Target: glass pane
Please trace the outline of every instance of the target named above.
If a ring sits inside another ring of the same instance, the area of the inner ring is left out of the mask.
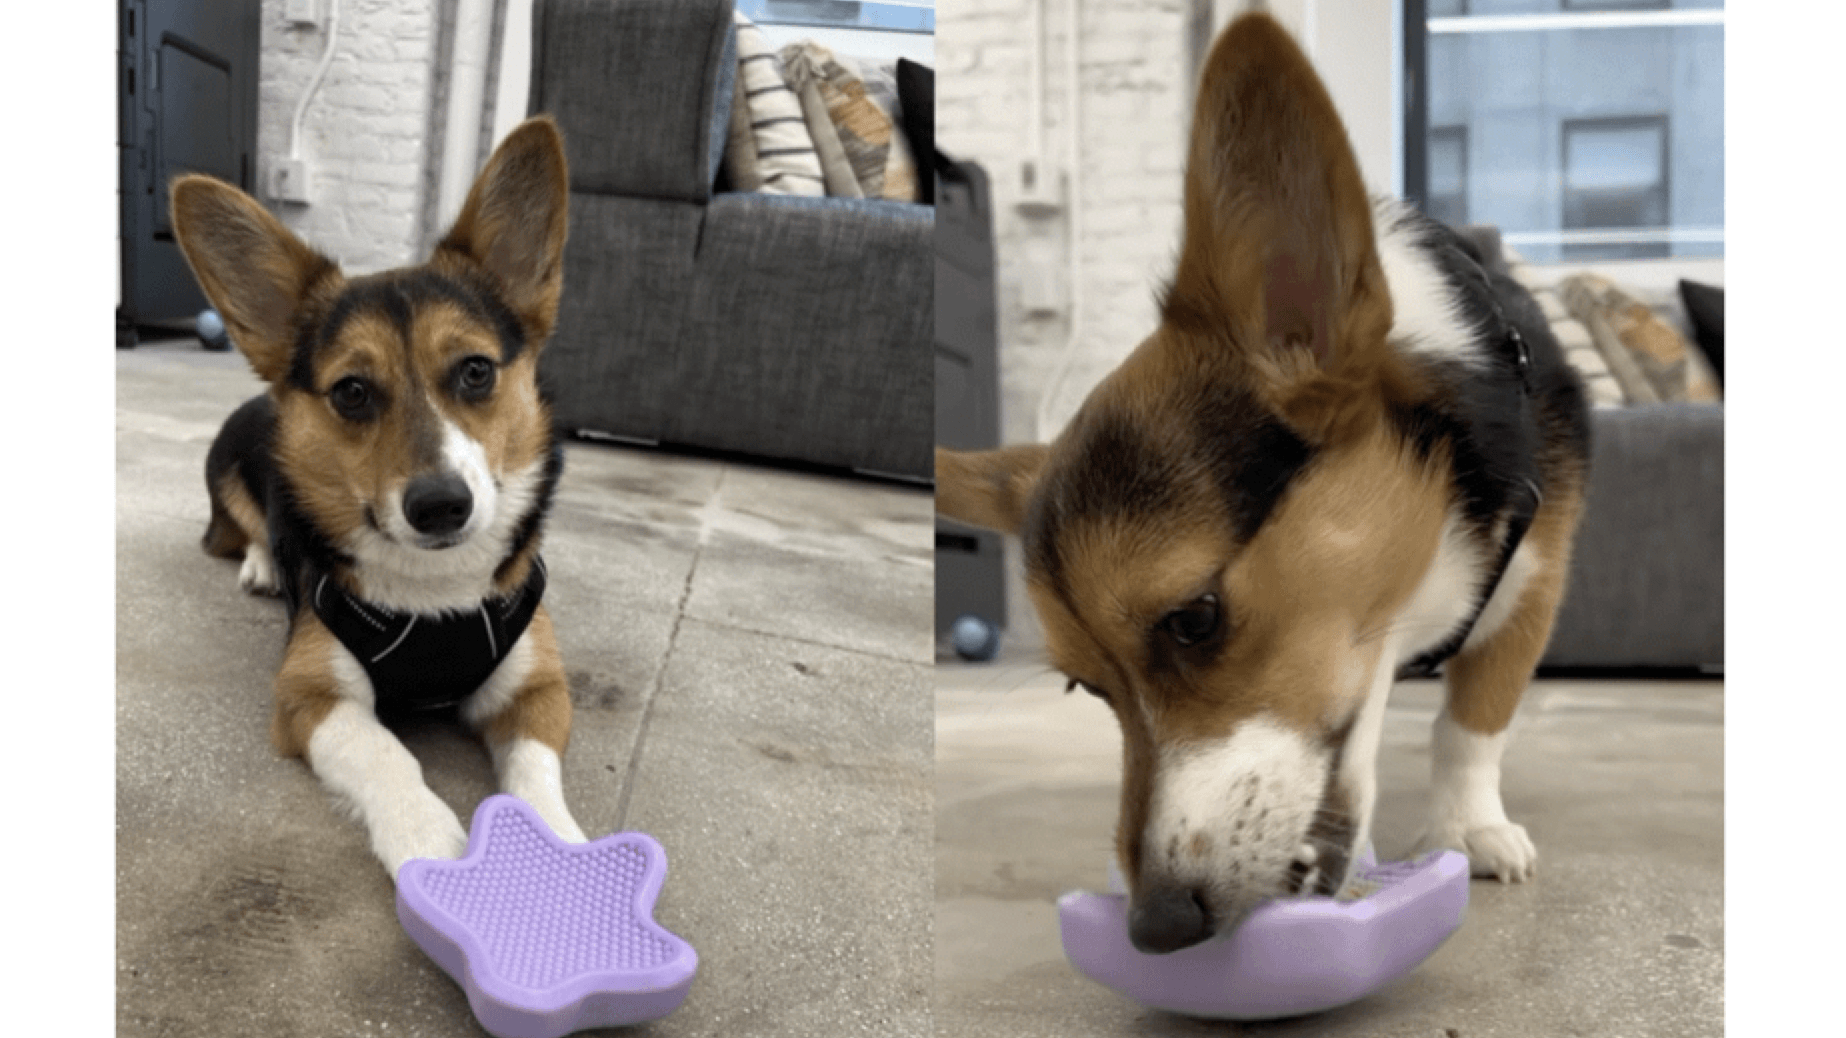
[[[1533,261],[1643,255],[1714,256],[1723,254],[1723,24],[1627,25],[1612,28],[1546,27],[1543,18],[1494,31],[1450,31],[1482,15],[1518,13],[1567,17],[1562,1],[1470,0],[1467,16],[1432,30],[1428,43],[1430,202],[1433,216],[1439,194],[1456,190],[1441,178],[1460,175],[1459,201],[1442,200],[1441,209],[1498,226],[1509,244]],[[1679,8],[1716,6],[1680,1]]]
[[[738,0],[737,9],[757,23],[768,25],[802,25],[906,32],[933,33],[935,22],[934,0],[865,0]]]
[[[1637,189],[1657,187],[1664,182],[1663,158],[1665,122],[1664,118],[1643,122],[1617,121],[1610,123],[1588,123],[1566,126],[1566,190]]]
[[[1430,132],[1429,167],[1429,215],[1454,227],[1468,223],[1466,192],[1467,170],[1467,139],[1466,126],[1434,127]]]
[[[1540,14],[1674,10],[1711,10],[1723,8],[1723,0],[1427,0],[1427,17],[1521,15]]]

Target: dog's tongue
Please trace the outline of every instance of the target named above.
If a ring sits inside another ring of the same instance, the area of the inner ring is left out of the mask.
[[[1126,889],[1117,870],[1110,868],[1110,894],[1074,892],[1059,899],[1062,942],[1067,958],[1086,976],[1154,1008],[1196,1017],[1253,1020],[1301,1015],[1345,1005],[1409,973],[1431,955],[1459,926],[1467,904],[1469,867],[1465,856],[1453,851],[1435,852],[1413,861],[1378,865],[1368,846],[1354,868],[1355,880],[1377,886],[1365,896],[1348,902],[1322,896],[1276,900],[1258,908],[1228,936],[1165,955],[1143,954],[1128,939]]]

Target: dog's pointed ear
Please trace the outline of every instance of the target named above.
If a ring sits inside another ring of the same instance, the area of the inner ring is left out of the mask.
[[[1034,443],[981,452],[960,452],[939,448],[935,449],[936,511],[952,519],[1009,534],[1018,534],[1036,481],[1049,453],[1047,446]]]
[[[1247,15],[1234,22],[1214,45],[1200,82],[1185,183],[1185,233],[1178,270],[1163,304],[1163,318],[1171,325],[1209,331],[1209,341],[1228,342],[1256,376],[1276,387],[1280,403],[1310,382],[1322,383],[1308,402],[1296,401],[1286,411],[1311,410],[1329,404],[1330,381],[1350,387],[1373,384],[1392,356],[1385,343],[1393,317],[1390,298],[1374,240],[1371,204],[1342,122],[1317,74],[1285,30],[1267,15]],[[1316,425],[1315,415],[1290,416]]]
[[[336,265],[301,241],[262,206],[239,189],[206,175],[185,175],[173,181],[169,193],[174,234],[204,294],[221,316],[230,337],[263,380],[277,383],[287,370],[292,349],[296,315],[302,303],[322,279],[340,276]]]
[[[438,247],[467,257],[496,280],[506,300],[521,320],[535,349],[547,340],[554,324],[563,281],[562,261],[567,231],[569,183],[562,135],[549,117],[537,116],[517,126],[496,149],[475,182],[455,223]]]

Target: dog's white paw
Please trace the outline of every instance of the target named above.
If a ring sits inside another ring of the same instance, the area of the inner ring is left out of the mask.
[[[246,593],[264,595],[275,595],[280,593],[280,585],[273,557],[266,548],[253,543],[247,546],[239,575],[239,585]]]
[[[427,802],[373,826],[373,849],[393,878],[405,862],[415,858],[450,860],[461,858],[467,851],[467,835],[455,814],[431,792]]]
[[[1419,839],[1415,855],[1438,849],[1453,849],[1465,853],[1469,858],[1472,876],[1481,877],[1494,877],[1505,883],[1524,882],[1534,877],[1538,856],[1535,846],[1523,826],[1509,821],[1476,827],[1465,831],[1431,832]]]

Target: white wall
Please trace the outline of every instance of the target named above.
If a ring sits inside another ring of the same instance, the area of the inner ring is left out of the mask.
[[[1402,188],[1401,140],[1403,117],[1401,79],[1402,0],[1270,0],[1269,9],[1295,36],[1314,63],[1342,117],[1367,184],[1375,192],[1399,194]],[[1213,5],[1220,27],[1245,5],[1238,0],[1219,0]]]
[[[272,169],[288,153],[290,128],[296,104],[320,60],[327,37],[325,27],[304,30],[285,23],[285,0],[262,0],[258,157],[259,194],[286,225],[352,272],[371,272],[417,260],[430,113],[431,79],[436,59],[435,0],[342,0],[336,56],[304,119],[300,153],[310,164],[310,202],[306,205],[276,202],[267,196]]]

